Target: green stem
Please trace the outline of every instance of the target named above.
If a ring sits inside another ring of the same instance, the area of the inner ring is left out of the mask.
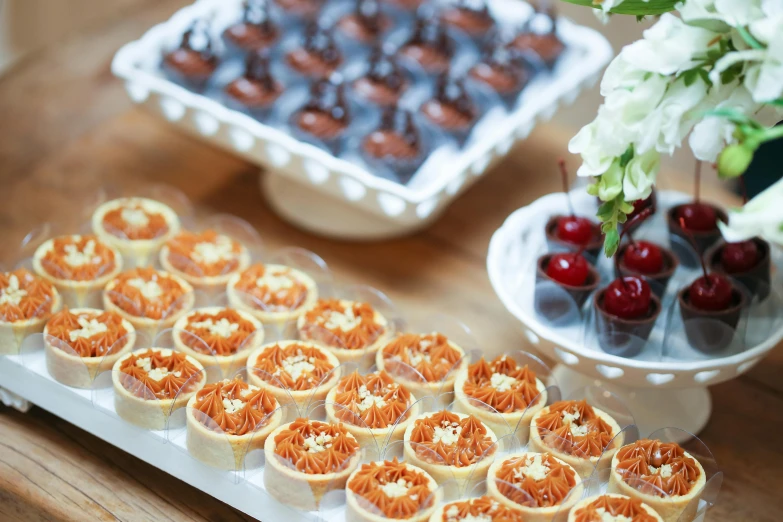
[[[744,27],[740,26],[736,28],[738,32],[743,39],[751,48],[761,50],[765,49],[765,47],[753,37],[749,31]]]
[[[679,0],[626,0],[622,3],[609,11],[613,14],[642,16],[653,15],[659,15],[673,10]],[[563,0],[573,4],[600,9],[600,1],[588,0]]]

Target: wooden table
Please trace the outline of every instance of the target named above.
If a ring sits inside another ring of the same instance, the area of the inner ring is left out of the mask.
[[[129,190],[154,181],[178,186],[198,204],[240,216],[256,226],[270,246],[298,245],[321,254],[340,279],[371,284],[388,293],[408,315],[438,311],[456,316],[470,324],[489,352],[528,348],[515,321],[495,297],[485,272],[485,254],[490,236],[510,212],[557,188],[556,159],[565,153],[568,133],[551,125],[541,127],[506,160],[452,205],[432,228],[407,238],[370,244],[329,241],[294,229],[273,215],[258,193],[258,168],[182,134],[130,106],[119,83],[109,73],[111,53],[186,2],[179,0],[122,0],[122,12],[64,43],[36,54],[0,80],[0,230],[0,258],[11,256],[19,239],[38,222],[54,220],[65,229],[83,220],[82,210],[99,186],[113,184]],[[0,406],[0,520],[36,521],[41,520],[240,520],[248,517],[38,408],[25,414]],[[714,413],[702,436],[727,474],[720,500],[711,521],[780,521],[783,510],[783,383],[783,352],[777,350],[762,364],[736,380],[713,387]],[[689,176],[663,175],[661,186],[688,190]],[[707,196],[725,200],[728,195],[712,180],[703,188]]]

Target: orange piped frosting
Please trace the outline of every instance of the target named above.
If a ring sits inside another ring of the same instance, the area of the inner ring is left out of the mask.
[[[93,235],[69,235],[55,238],[43,245],[46,249],[40,261],[42,269],[48,274],[56,279],[72,281],[93,281],[109,274],[116,269],[117,261],[115,253],[109,246]]]
[[[489,434],[486,426],[477,418],[471,415],[461,417],[456,414],[446,410],[442,410],[416,420],[410,436],[410,443],[416,454],[420,459],[433,464],[448,465],[458,467],[467,467],[494,453],[497,448]]]
[[[431,488],[431,479],[423,472],[401,463],[396,458],[390,461],[366,463],[353,475],[346,487],[352,491],[374,507],[386,517],[392,519],[410,519],[425,509],[430,508],[434,502],[433,490]]]
[[[612,427],[596,414],[595,410],[584,400],[580,401],[560,401],[549,406],[548,412],[539,416],[536,422],[542,441],[548,446],[561,452],[582,458],[599,457],[612,441],[614,434]]]
[[[245,250],[242,244],[228,236],[209,229],[198,233],[183,231],[166,243],[169,250],[167,256],[168,262],[179,271],[194,277],[211,277],[224,276],[240,269],[241,257]]]
[[[270,384],[283,387],[292,391],[303,391],[312,389],[320,385],[328,375],[335,367],[324,352],[316,347],[306,344],[292,343],[284,346],[277,344],[267,347],[257,358],[253,370],[258,376]]]
[[[56,338],[69,347],[80,357],[101,357],[115,352],[123,348],[127,342],[125,338],[128,334],[121,316],[115,312],[82,311],[75,313],[66,308],[51,317],[46,326],[46,333],[50,336]],[[59,347],[63,346],[59,343],[51,343]]]
[[[52,284],[24,269],[20,269],[10,272],[0,272],[0,321],[10,323],[44,317],[52,311],[56,301],[56,292]]]
[[[184,353],[178,352],[172,352],[166,356],[161,350],[149,349],[145,351],[133,353],[120,363],[119,371],[123,374],[120,378],[122,385],[131,393],[140,398],[149,399],[153,396],[158,399],[175,399],[180,392],[185,393],[192,391],[201,381],[197,375],[201,370],[189,361]]]
[[[234,355],[242,348],[246,347],[246,341],[256,333],[256,324],[243,317],[237,310],[225,308],[218,311],[195,311],[189,314],[181,338],[186,345],[195,351],[209,355],[226,356]]]
[[[430,334],[402,334],[381,349],[385,368],[394,375],[405,375],[408,367],[414,368],[427,382],[438,382],[447,376],[455,367],[464,355],[449,343],[447,338],[443,335],[438,333]]]
[[[210,418],[212,422],[204,423],[214,431],[228,435],[241,436],[253,432],[269,424],[269,415],[277,409],[279,405],[272,394],[262,389],[246,383],[238,376],[232,380],[228,379],[204,386],[196,395],[196,399],[193,407]]]
[[[254,264],[242,272],[237,282],[234,286],[235,290],[242,293],[243,303],[259,310],[270,312],[285,312],[294,310],[304,304],[308,295],[308,288],[295,274],[290,268],[281,266],[270,267],[262,264]]]
[[[367,348],[374,344],[386,331],[386,327],[376,321],[376,312],[370,304],[336,299],[319,299],[316,304],[304,314],[304,324],[301,329],[304,338],[320,342],[330,347],[352,350],[359,350]]]
[[[468,373],[463,389],[466,396],[478,400],[502,413],[510,413],[522,411],[538,400],[542,390],[538,389],[536,374],[526,365],[521,367],[511,358],[504,356],[499,356],[490,363],[483,356],[479,361],[469,366]]]
[[[111,290],[107,292],[109,298],[112,303],[130,315],[156,320],[165,319],[180,310],[184,305],[183,296],[190,291],[169,274],[148,267],[146,268],[138,268],[123,272],[109,283]]]
[[[481,497],[460,501],[452,502],[444,506],[442,517],[439,522],[465,522],[478,520],[482,522],[526,522],[522,513],[499,503],[500,502],[486,495]]]
[[[555,506],[560,504],[576,484],[576,474],[574,470],[547,453],[528,453],[521,456],[510,458],[504,462],[498,470],[496,476],[496,484],[499,492],[514,502],[523,506],[538,508]]]
[[[575,522],[603,522],[609,516],[616,517],[615,520],[621,520],[624,522],[656,522],[656,518],[649,514],[640,500],[624,496],[614,495],[602,495],[575,512]]]
[[[689,493],[700,476],[701,472],[697,462],[692,458],[686,455],[682,447],[675,443],[663,442],[658,440],[642,439],[619,449],[616,456],[618,462],[616,470],[627,484],[648,494],[663,497],[667,495],[672,497],[685,495]]]
[[[356,370],[339,381],[335,398],[335,415],[340,421],[373,429],[381,429],[389,427],[408,415],[407,411],[410,405],[410,392],[403,386],[395,382],[388,373],[381,371],[362,376]]]
[[[141,201],[132,199],[117,200],[117,205],[105,213],[102,220],[102,227],[108,233],[121,239],[130,240],[153,240],[164,236],[170,231],[170,225],[163,214],[152,210]]]
[[[347,432],[346,428],[341,423],[335,424],[309,420],[305,418],[298,418],[275,436],[275,454],[287,461],[298,471],[307,474],[325,474],[343,471],[348,462],[359,450],[359,445],[355,438]]]

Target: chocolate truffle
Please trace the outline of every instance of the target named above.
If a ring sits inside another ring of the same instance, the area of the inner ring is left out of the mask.
[[[410,38],[399,50],[400,55],[415,62],[426,72],[432,74],[438,74],[448,70],[454,50],[454,44],[447,34],[445,28],[435,19],[426,12],[420,12],[417,17],[413,33]]]
[[[471,68],[468,74],[470,78],[488,87],[493,91],[504,98],[509,97],[515,99],[527,81],[528,75],[520,61],[515,59],[512,52],[507,49],[497,37],[490,40],[482,49],[482,56],[479,62]]]
[[[283,87],[271,74],[268,56],[262,51],[258,51],[249,55],[246,60],[246,67],[244,75],[230,82],[225,88],[225,92],[231,99],[252,110],[268,110],[282,93]]]
[[[549,19],[549,29],[545,31],[537,31],[529,24],[523,31],[516,35],[508,45],[509,49],[526,56],[538,60],[551,67],[566,47],[556,34],[556,20],[553,10],[536,13],[537,17],[545,17]]]
[[[391,169],[399,176],[402,182],[407,182],[423,161],[422,144],[421,135],[414,122],[412,115],[409,111],[399,110],[394,106],[389,106],[384,109],[379,127],[365,138],[362,143],[362,152],[369,163],[382,165]]]
[[[208,24],[201,20],[196,20],[183,35],[178,48],[164,55],[163,60],[163,68],[177,80],[196,88],[203,88],[217,67],[219,60],[213,50],[212,41]]]
[[[381,10],[377,0],[356,0],[354,11],[346,15],[339,20],[337,24],[340,31],[347,36],[355,40],[365,43],[370,43],[374,41],[391,26],[391,20]]]
[[[461,31],[472,37],[482,36],[494,26],[494,20],[490,14],[486,4],[484,0],[458,0],[454,4],[446,8],[441,15],[441,19],[444,23]]]
[[[331,30],[321,27],[318,22],[314,21],[309,23],[306,29],[304,45],[288,53],[286,59],[289,66],[296,71],[304,76],[312,78],[326,78],[341,65],[343,58],[334,40]]]
[[[295,114],[293,123],[299,131],[321,142],[335,154],[339,151],[339,140],[343,135],[350,122],[350,115],[344,92],[344,85],[336,80],[322,79],[313,83],[310,89],[310,100]]]
[[[241,20],[227,28],[223,34],[225,40],[231,45],[245,51],[254,51],[268,48],[276,42],[279,36],[279,29],[270,17],[268,4],[266,0],[246,0],[243,7],[243,15]]]
[[[374,47],[370,56],[369,67],[367,73],[353,82],[353,89],[360,97],[382,106],[393,105],[397,102],[409,84],[408,79],[397,62],[396,57],[385,53],[380,43]]]
[[[275,3],[284,11],[292,15],[310,19],[316,16],[324,4],[323,0],[275,0]]]
[[[443,73],[438,79],[435,97],[422,104],[420,111],[429,121],[446,132],[458,134],[466,134],[477,118],[478,112],[475,105],[468,95],[462,79],[453,78],[447,73]]]

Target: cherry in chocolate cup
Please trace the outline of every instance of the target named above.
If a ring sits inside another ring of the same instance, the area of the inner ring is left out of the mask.
[[[395,56],[384,52],[382,46],[378,43],[371,52],[368,71],[352,83],[353,92],[362,99],[383,107],[395,105],[410,84],[409,78],[399,65]]]
[[[377,0],[356,0],[355,7],[353,11],[340,18],[336,25],[339,31],[344,35],[350,39],[365,44],[370,44],[376,41],[392,26],[392,22],[389,16],[382,12]]]
[[[553,215],[547,222],[545,228],[545,235],[549,250],[558,251],[577,251],[584,248],[585,257],[594,265],[603,247],[603,239],[601,235],[600,226],[594,223],[594,233],[592,238],[586,245],[581,245],[562,240],[557,235],[557,227],[559,219],[568,216],[558,215]]]
[[[305,19],[312,19],[316,17],[325,3],[323,0],[274,0],[276,5],[288,15]]]
[[[598,344],[605,353],[622,357],[634,357],[640,354],[651,334],[662,308],[660,300],[653,292],[650,296],[650,303],[646,314],[641,318],[628,319],[609,313],[604,306],[604,299],[607,288],[603,288],[594,294],[593,303],[595,314],[595,325]]]
[[[366,162],[375,169],[388,169],[398,178],[401,183],[407,183],[415,172],[421,165],[426,155],[421,133],[414,123],[412,115],[409,111],[398,110],[394,105],[384,109],[380,126],[365,137],[361,144],[361,153]]]
[[[184,85],[195,91],[200,91],[204,89],[218,66],[219,60],[213,49],[212,39],[207,23],[201,20],[196,20],[183,35],[179,47],[165,54],[162,61],[162,67],[165,73],[174,81]]]
[[[482,37],[495,26],[495,22],[488,10],[486,3],[482,2],[475,6],[471,6],[464,0],[459,0],[455,3],[445,8],[441,14],[441,19],[445,24],[458,30],[466,34],[472,38]]]
[[[409,40],[402,45],[398,52],[399,56],[408,62],[412,62],[426,74],[441,74],[448,71],[455,49],[454,41],[449,36],[444,27],[425,12],[420,12],[417,16],[413,32]]]
[[[308,24],[305,32],[305,36],[303,45],[287,53],[285,59],[286,64],[295,72],[307,78],[314,79],[328,78],[343,62],[343,56],[336,44],[330,29],[322,27],[316,20]]]
[[[351,121],[351,117],[344,93],[344,85],[337,80],[321,79],[312,84],[310,91],[310,100],[291,117],[291,126],[296,136],[303,140],[325,148],[336,156],[342,151],[344,138]]]
[[[667,211],[667,222],[672,249],[678,257],[682,265],[689,268],[699,267],[700,261],[694,253],[693,246],[697,247],[697,256],[703,256],[707,249],[715,244],[722,237],[716,222],[712,230],[699,230],[689,227],[687,233],[682,228],[679,221],[680,210],[688,204],[673,206]],[[718,220],[727,223],[728,217],[725,211],[719,207],[701,202],[701,204],[712,207]],[[692,247],[688,234],[692,235],[695,243]]]
[[[690,345],[700,352],[709,354],[719,352],[726,348],[733,342],[736,329],[747,301],[745,294],[733,285],[730,306],[724,310],[716,311],[703,310],[695,307],[690,299],[690,284],[681,289],[678,295],[679,308],[686,336]]]
[[[554,253],[547,253],[538,258],[536,273],[536,286],[534,298],[534,303],[537,313],[552,322],[563,322],[564,320],[577,319],[577,315],[588,298],[596,289],[600,282],[600,275],[593,265],[588,264],[588,275],[583,285],[573,286],[555,280],[547,274],[547,270]],[[563,291],[555,290],[556,287]]]
[[[528,73],[522,61],[515,58],[502,42],[493,37],[483,49],[481,59],[468,71],[468,77],[476,84],[500,97],[507,106],[512,106],[518,98],[519,94],[528,81]]]
[[[224,92],[227,98],[226,104],[230,107],[248,111],[256,117],[260,118],[268,115],[272,107],[283,91],[283,85],[273,77],[270,68],[268,55],[261,51],[249,54],[246,60],[246,68],[243,76],[237,78],[226,85]]]
[[[227,28],[223,33],[223,37],[228,47],[244,52],[253,52],[272,47],[280,36],[280,29],[270,16],[268,4],[265,0],[252,0],[245,3],[241,20]]]
[[[459,78],[453,78],[447,73],[443,73],[438,78],[434,96],[422,104],[419,110],[422,115],[433,127],[446,134],[450,135],[461,145],[466,141],[474,124],[478,118],[478,108],[466,91],[463,80]]]
[[[676,271],[679,265],[678,259],[674,252],[663,247],[659,247],[663,258],[663,267],[659,272],[649,274],[640,272],[629,267],[625,262],[625,252],[629,245],[627,245],[614,255],[620,256],[618,261],[619,269],[615,268],[615,277],[621,277],[622,274],[632,275],[641,277],[649,283],[651,290],[658,298],[662,299],[671,278]]]
[[[747,288],[750,294],[762,301],[769,297],[771,280],[771,253],[769,243],[758,237],[748,240],[754,242],[757,252],[757,260],[750,268],[735,269],[725,266],[722,260],[722,254],[728,243],[721,242],[717,243],[706,252],[705,256],[707,264],[711,271],[726,274],[738,281]]]

